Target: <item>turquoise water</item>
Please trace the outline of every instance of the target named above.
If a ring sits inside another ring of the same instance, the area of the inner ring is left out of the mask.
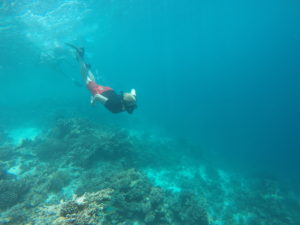
[[[296,1],[231,1],[125,0],[121,1],[105,0],[49,0],[45,1],[37,0],[0,1],[0,203],[0,224],[201,224],[224,225],[277,224],[300,224],[299,170],[300,156],[300,65],[300,3]],[[136,88],[138,109],[131,115],[126,113],[112,114],[101,105],[90,106],[90,94],[84,85],[74,53],[65,43],[70,43],[85,48],[85,59],[89,63],[98,83],[109,86],[118,91],[128,91],[132,88]]]

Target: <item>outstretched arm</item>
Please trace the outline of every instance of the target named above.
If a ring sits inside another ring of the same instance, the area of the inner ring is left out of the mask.
[[[96,94],[96,95],[91,97],[91,104],[93,104],[93,105],[97,102],[99,102],[103,104],[104,105],[108,99],[109,98],[107,98],[104,96],[100,94]]]

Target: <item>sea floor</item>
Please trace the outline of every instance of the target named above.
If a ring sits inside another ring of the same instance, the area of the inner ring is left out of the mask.
[[[300,197],[291,190],[282,187],[277,179],[272,178],[248,176],[212,166],[211,162],[194,158],[185,152],[198,151],[171,137],[158,136],[154,133],[92,124],[86,120],[75,117],[66,119],[56,119],[50,127],[27,126],[16,127],[2,131],[0,137],[0,224],[96,224],[169,225],[209,225],[300,225]]]

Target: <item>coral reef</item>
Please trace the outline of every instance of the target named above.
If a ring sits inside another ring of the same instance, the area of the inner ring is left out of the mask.
[[[171,209],[176,218],[178,222],[178,224],[193,224],[206,225],[210,224],[208,222],[207,213],[203,205],[202,205],[200,200],[197,201],[197,199],[195,195],[189,192],[182,192],[179,196],[174,202]]]
[[[36,212],[35,215],[30,218],[29,224],[41,224],[64,225],[75,224],[82,225],[86,224],[93,225],[98,225],[102,224],[104,213],[104,208],[106,207],[106,203],[110,200],[113,189],[104,189],[97,192],[91,193],[87,193],[79,197],[73,196],[72,200],[66,201],[67,202],[62,201],[56,205],[49,205],[40,207]]]
[[[0,210],[6,209],[20,202],[28,190],[29,187],[26,181],[18,181],[10,179],[1,179],[0,182]]]
[[[31,148],[33,153],[41,160],[46,161],[63,161],[68,164],[72,164],[75,166],[79,166],[84,168],[89,167],[100,161],[122,161],[129,167],[161,166],[160,159],[163,158],[168,165],[172,164],[176,165],[181,157],[180,153],[173,151],[171,155],[170,153],[175,147],[177,143],[168,139],[162,140],[156,139],[142,135],[132,135],[124,129],[117,129],[102,125],[100,126],[92,125],[86,121],[72,118],[74,119],[58,119],[53,128],[46,132],[45,135],[30,143],[26,143],[26,148]]]
[[[208,225],[207,214],[200,200],[194,195],[185,193],[186,194],[178,195],[163,190],[163,189],[153,186],[145,176],[139,172],[132,169],[120,172],[116,172],[111,178],[106,178],[102,186],[109,186],[112,188],[104,188],[99,191],[86,193],[77,198],[76,194],[71,200],[62,201],[58,204],[52,205],[42,205],[27,222],[30,224],[55,224],[59,225],[72,224],[101,224],[105,225],[122,224],[129,224],[154,225],[158,224],[173,225],[182,224],[191,225],[195,224],[200,225]]]
[[[68,185],[71,181],[71,177],[68,172],[62,171],[55,171],[54,173],[49,176],[48,185],[48,190],[54,192],[58,192],[64,187]]]
[[[242,174],[227,173],[208,163],[196,163],[186,155],[182,157],[186,151],[192,151],[170,138],[156,137],[148,133],[136,133],[120,128],[114,128],[103,125],[91,124],[85,120],[72,118],[70,119],[58,119],[49,130],[41,134],[34,140],[24,140],[19,146],[13,146],[6,143],[0,146],[0,224],[12,225],[19,224],[48,224],[61,225],[74,224],[123,225],[127,224],[152,225],[212,225],[216,224],[233,225],[251,225],[255,224],[266,225],[270,224],[279,225],[297,225],[300,221],[300,200],[298,196],[283,190],[276,179],[240,176]]]
[[[207,225],[207,215],[204,208],[199,199],[198,199],[193,195],[185,195],[179,196],[169,192],[167,192],[160,188],[153,186],[145,175],[133,169],[121,171],[103,178],[102,182],[96,182],[98,188],[104,188],[111,187],[114,191],[110,204],[111,210],[115,213],[111,213],[105,216],[104,224],[108,225],[113,224],[111,221],[116,221],[120,222],[125,221],[137,221],[141,224],[153,225],[156,224],[192,224]],[[176,210],[174,207],[176,204]]]
[[[284,194],[279,190],[279,186],[276,181],[272,180],[265,179],[259,180],[261,179],[249,179],[245,185],[241,188],[239,193],[232,198],[236,203],[235,207],[239,209],[240,212],[251,212],[251,221],[256,224],[259,223],[263,225],[271,224],[278,225],[290,225],[295,224],[290,216],[291,211],[287,210],[287,205],[285,200],[283,196]],[[247,219],[243,223],[241,224],[247,224]],[[293,212],[296,209],[291,209]]]
[[[112,206],[115,210],[115,214],[111,214],[107,217],[107,221],[126,221],[128,220],[144,222],[146,224],[159,224],[163,222],[167,222],[168,218],[164,218],[164,206],[163,201],[165,196],[162,190],[159,189],[152,186],[149,181],[145,176],[138,172],[132,169],[120,172],[105,181],[114,189],[114,194],[112,200]]]
[[[131,141],[128,133],[121,130],[117,131],[103,126],[97,129],[91,127],[88,122],[77,119],[69,119],[67,120],[58,120],[53,129],[50,129],[45,136],[38,139],[32,143],[33,152],[42,160],[47,161],[52,160],[56,161],[59,160],[63,160],[76,166],[87,167],[100,160],[119,160],[125,157],[128,158],[132,156],[133,149]]]
[[[3,128],[4,127],[0,127],[0,143],[4,143],[9,139],[8,135]]]
[[[12,153],[13,148],[11,146],[3,145],[5,146],[0,146],[0,158],[2,162],[8,161],[12,159],[14,155]]]

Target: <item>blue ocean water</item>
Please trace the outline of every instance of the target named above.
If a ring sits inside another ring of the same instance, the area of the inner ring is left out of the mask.
[[[46,0],[30,0],[0,1],[0,126],[3,146],[12,145],[5,137],[17,140],[16,145],[26,138],[39,136],[52,127],[55,119],[85,118],[93,124],[102,124],[127,130],[144,140],[144,144],[155,143],[155,147],[141,149],[156,150],[188,158],[179,165],[185,168],[182,176],[190,178],[194,166],[208,165],[216,170],[256,179],[274,179],[293,200],[289,207],[300,209],[299,187],[300,141],[300,1],[255,1],[192,0],[188,1],[170,0],[125,0],[121,1],[107,0]],[[133,114],[112,114],[100,105],[90,106],[90,94],[82,82],[79,67],[72,50],[64,43],[70,43],[85,48],[85,57],[99,83],[113,87],[116,91],[128,91],[132,88],[136,88],[138,107]],[[165,163],[163,156],[160,161],[145,170],[149,177],[162,187],[178,192],[184,189],[166,178],[172,172],[158,169]],[[299,212],[292,215],[290,221],[272,222],[272,224],[299,224]],[[230,224],[251,224],[251,220],[241,219],[236,215]],[[10,167],[1,160],[5,170],[18,174],[15,167]],[[215,218],[217,207],[207,210],[211,218]],[[211,219],[210,224],[229,224],[219,219]],[[159,140],[165,136],[179,143],[175,144]],[[215,193],[207,193],[208,204]],[[259,218],[254,224],[266,224]],[[99,191],[88,188],[82,191]],[[183,220],[177,224],[189,224]],[[209,178],[202,181],[209,184]],[[166,224],[161,221],[153,224]],[[165,143],[159,148],[159,142]]]

